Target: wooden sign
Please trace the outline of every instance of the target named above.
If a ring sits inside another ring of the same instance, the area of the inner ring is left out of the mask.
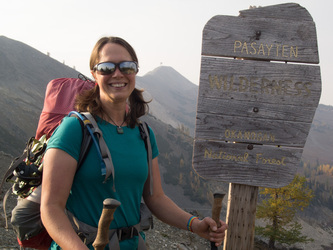
[[[313,65],[319,62],[316,32],[315,25],[309,13],[302,7],[297,4],[284,4],[241,11],[239,17],[225,16],[216,16],[209,20],[204,29],[203,34],[201,69],[197,110],[193,160],[193,167],[198,174],[205,178],[252,186],[277,188],[289,184],[294,178],[321,94],[320,66]]]

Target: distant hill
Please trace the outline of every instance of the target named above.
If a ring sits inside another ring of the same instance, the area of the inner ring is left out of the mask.
[[[186,126],[193,136],[195,122],[198,87],[189,81],[172,68],[161,66],[141,77],[137,77],[137,86],[145,89],[146,99],[152,99],[150,106],[151,114],[145,117],[155,132],[160,152],[161,171],[164,184],[180,202],[185,202],[183,192],[196,201],[205,202],[202,198],[210,196],[209,192],[213,189],[208,187],[207,183],[193,173],[191,165],[193,138],[179,129],[180,124]],[[22,43],[0,35],[0,113],[1,117],[0,128],[0,150],[6,154],[6,162],[8,162],[8,154],[15,157],[21,153],[28,138],[34,134],[42,107],[46,85],[50,80],[60,77],[77,77],[77,71]],[[328,164],[333,165],[333,106],[319,105],[305,146],[302,161],[312,163],[314,168],[322,164]],[[0,166],[2,171],[9,166],[0,162]],[[216,187],[223,185],[217,182]]]
[[[315,115],[303,153],[303,161],[307,162],[323,164],[328,164],[333,165],[333,106],[319,105],[316,111]]]
[[[78,72],[23,43],[1,36],[0,37],[0,108],[0,115],[1,119],[0,128],[0,150],[13,155],[19,154],[24,147],[25,141],[35,133],[39,116],[42,108],[46,85],[51,79],[62,77],[77,77]]]
[[[59,62],[31,47],[20,42],[1,36],[0,37],[0,102],[1,108],[0,113],[2,118],[0,126],[0,150],[13,155],[17,155],[22,151],[25,141],[35,133],[39,116],[42,108],[45,91],[47,83],[54,78],[65,77],[77,77],[79,72]],[[198,87],[190,82],[171,67],[160,67],[142,77],[137,76],[137,87],[145,89],[145,98],[152,101],[150,104],[150,112],[160,120],[177,128],[181,124],[188,127],[193,136],[194,129],[196,106],[196,102]]]
[[[155,116],[159,118],[160,120],[177,128],[182,124],[189,129],[191,135],[193,136],[194,134],[196,107],[198,92],[198,86],[192,83],[176,71],[171,67],[161,66],[143,76],[137,78],[137,85],[148,91],[146,95],[146,99],[152,99],[152,102],[150,106],[150,112]]]
[[[50,80],[60,77],[77,77],[78,72],[31,47],[15,40],[0,36],[0,114],[2,118],[0,125],[0,150],[13,155],[19,154],[23,148],[25,142],[35,131],[42,106],[46,85]],[[137,87],[145,89],[145,99],[152,99],[150,106],[150,113],[163,122],[177,128],[181,125],[188,127],[192,137],[194,132],[198,86],[189,81],[171,67],[161,66],[142,76],[137,78]],[[324,164],[333,164],[333,106],[319,105],[304,150],[303,161],[318,162]]]
[[[7,155],[17,156],[21,154],[27,139],[35,134],[36,129],[43,102],[46,86],[51,79],[62,77],[77,77],[79,72],[22,43],[2,36],[0,40],[0,65],[8,65],[0,68],[1,123],[0,136],[0,150]],[[146,96],[153,100],[150,106],[153,115],[148,115],[144,118],[154,130],[159,145],[162,176],[163,180],[169,183],[165,185],[166,189],[173,184],[178,184],[177,179],[179,175],[175,176],[170,173],[188,173],[192,171],[191,165],[192,155],[192,138],[183,134],[175,128],[182,122],[190,127],[190,120],[194,124],[195,114],[195,92],[197,88],[173,69],[169,67],[161,67],[142,77],[138,77],[138,86],[146,89]],[[179,195],[179,201],[185,201],[181,186],[176,191]],[[189,178],[190,174],[185,174],[182,183],[183,187],[190,182]],[[8,163],[3,165],[4,161],[0,161],[0,173],[8,168]],[[174,127],[162,121],[166,117],[162,114],[168,114],[168,120]],[[162,88],[165,95],[159,96],[157,89]],[[183,162],[182,172],[177,170],[180,162]],[[150,88],[156,92],[156,96],[149,93]],[[194,195],[192,190],[188,190],[188,195]],[[173,112],[169,111],[168,105],[172,107]],[[178,121],[176,115],[183,118]],[[182,100],[182,95],[189,95]],[[174,192],[172,187],[169,192]],[[189,200],[187,204],[193,204]],[[164,80],[157,78],[161,76]]]

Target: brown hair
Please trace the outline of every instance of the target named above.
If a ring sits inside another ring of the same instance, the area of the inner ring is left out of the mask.
[[[129,97],[129,112],[127,115],[126,123],[133,129],[138,122],[138,118],[146,114],[149,108],[148,105],[149,102],[145,101],[143,97],[143,90],[135,88]],[[76,99],[76,109],[80,112],[89,112],[93,115],[102,114],[103,110],[102,105],[100,99],[100,94],[98,84],[92,89],[87,91],[80,95]],[[128,51],[131,56],[132,60],[138,63],[138,59],[135,51],[129,43],[123,39],[118,37],[103,37],[96,43],[92,51],[90,59],[90,69],[93,70],[94,66],[99,62],[100,58],[100,52],[104,46],[108,43],[113,43],[118,44],[122,46]]]

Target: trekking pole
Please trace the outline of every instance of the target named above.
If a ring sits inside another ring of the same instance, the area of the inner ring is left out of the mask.
[[[95,240],[92,244],[95,250],[104,250],[105,246],[109,243],[109,236],[108,238],[110,224],[112,223],[114,213],[117,207],[121,205],[122,204],[118,201],[114,199],[108,198],[103,201],[103,210],[98,224],[98,228],[97,235]]]
[[[220,219],[220,215],[222,207],[222,201],[225,195],[224,193],[214,193],[214,200],[212,210],[212,218],[216,223],[218,228],[221,227]],[[215,246],[215,242],[211,242],[211,250],[216,250],[219,248]]]

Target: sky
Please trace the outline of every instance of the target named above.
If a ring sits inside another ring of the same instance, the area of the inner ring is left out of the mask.
[[[17,0],[13,1],[5,0],[0,0],[1,13],[0,18],[0,35],[22,42],[46,54],[49,53],[51,57],[89,76],[89,60],[91,51],[98,39],[104,36],[119,36],[128,41],[136,50],[139,60],[140,68],[139,75],[143,75],[162,65],[171,67],[195,84],[199,85],[201,56],[202,32],[206,23],[215,15],[223,15],[238,16],[240,10],[248,9],[250,5],[255,6],[266,6],[292,2],[299,4],[308,10],[316,24],[322,84],[321,104],[333,105],[333,51],[332,40],[333,36],[332,19],[333,0],[303,0],[293,1],[271,0],[135,0],[99,0],[95,1],[81,0]]]

